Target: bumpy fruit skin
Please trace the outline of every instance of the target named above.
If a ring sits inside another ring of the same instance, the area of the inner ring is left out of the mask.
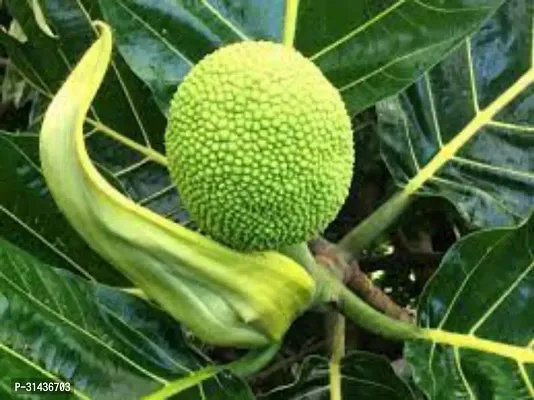
[[[315,65],[293,49],[271,42],[242,42],[224,47],[207,56],[192,69],[179,87],[172,101],[166,136],[166,149],[172,177],[191,216],[203,231],[218,241],[238,250],[245,251],[275,249],[305,241],[324,230],[337,213],[347,196],[351,178],[354,153],[350,120],[339,94]]]

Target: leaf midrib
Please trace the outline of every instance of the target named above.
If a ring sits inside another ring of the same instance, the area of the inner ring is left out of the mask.
[[[416,175],[404,186],[403,193],[408,196],[413,195],[447,163],[457,154],[460,149],[486,125],[488,125],[499,112],[509,104],[531,84],[534,83],[534,66],[532,66],[520,78],[484,109],[477,111],[475,117],[452,139],[447,144],[443,145],[430,162],[420,169]]]
[[[140,144],[124,135],[114,130],[107,125],[99,121],[86,117],[85,121],[101,132],[118,142],[135,151],[143,155],[149,159],[163,166],[167,166],[167,160],[165,156],[153,149]],[[26,81],[33,88],[42,95],[49,100],[53,99],[53,94],[46,91],[34,82],[18,68],[14,64],[13,67]]]
[[[353,30],[346,35],[327,46],[322,49],[308,58],[313,61],[314,61],[330,51],[365,30],[386,16],[391,13],[404,4],[408,0],[399,0],[375,16]]]
[[[487,339],[481,338],[473,334],[464,334],[447,331],[440,329],[423,329],[421,338],[432,342],[451,346],[454,348],[465,348],[480,351],[486,353],[498,355],[502,357],[512,359],[522,364],[534,364],[534,351],[525,346],[525,347],[502,343]]]
[[[286,0],[286,7],[284,21],[283,41],[284,45],[289,47],[293,47],[296,34],[297,25],[298,17],[299,4],[299,0]]]

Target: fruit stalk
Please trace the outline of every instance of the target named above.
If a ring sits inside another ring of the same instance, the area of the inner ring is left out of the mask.
[[[315,300],[315,304],[328,304],[337,310],[355,323],[369,331],[388,338],[398,340],[407,340],[423,338],[425,334],[423,329],[413,324],[397,320],[385,315],[378,311],[361,299],[341,282],[335,275],[324,266],[317,264],[310,252],[306,243],[301,244],[284,249],[284,253],[303,265],[313,276],[316,281],[317,289]]]

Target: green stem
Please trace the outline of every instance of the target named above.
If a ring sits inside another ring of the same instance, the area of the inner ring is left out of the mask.
[[[320,278],[322,266],[318,265],[310,251],[306,242],[303,242],[298,244],[286,247],[280,250],[281,253],[287,256],[305,268],[309,274],[313,276],[316,283],[316,288],[314,298],[312,304],[321,304],[328,292],[327,282],[323,279]]]
[[[297,22],[298,16],[299,0],[286,0],[286,8],[284,26],[284,33],[283,42],[285,46],[292,47],[294,43]]]
[[[219,367],[210,366],[195,372],[189,376],[183,377],[167,384],[162,388],[142,398],[142,400],[163,400],[168,399],[177,394],[185,391],[190,388],[198,385],[204,381],[213,377],[219,373],[220,371]]]
[[[280,348],[280,343],[276,343],[264,348],[256,350],[252,350],[242,358],[227,365],[224,367],[238,376],[244,378],[251,376],[261,371],[274,357],[278,352]]]
[[[118,289],[124,292],[135,296],[147,301],[150,301],[150,298],[140,289],[136,287],[127,287]]]
[[[213,365],[194,372],[189,376],[179,378],[176,381],[170,382],[157,391],[144,397],[143,400],[164,400],[176,395],[190,388],[200,384],[204,381],[212,378],[224,370],[228,370],[240,377],[245,378],[258,372],[266,365],[268,364],[277,353],[281,344],[273,344],[272,346],[257,350],[252,350],[242,358],[226,365]]]
[[[332,334],[332,352],[329,365],[330,377],[330,400],[342,400],[343,396],[342,397],[341,381],[342,377],[341,372],[341,363],[345,353],[345,318],[338,314],[335,317],[335,321]]]
[[[405,191],[399,191],[390,198],[373,213],[351,231],[338,243],[339,255],[347,261],[354,257],[358,256],[362,250],[369,246],[378,236],[393,224],[396,220],[406,209],[410,204],[413,198]]]
[[[306,262],[305,266],[313,275],[318,287],[322,288],[316,298],[316,303],[330,303],[348,318],[365,329],[388,338],[399,340],[424,340],[443,345],[470,349],[511,359],[523,364],[534,363],[534,351],[520,346],[507,344],[482,338],[475,335],[446,331],[439,328],[422,328],[412,324],[393,319],[379,312],[366,303],[346,287],[327,269],[315,263],[305,244],[299,244],[290,249],[286,249],[285,253],[299,262]]]
[[[424,330],[413,324],[397,320],[383,314],[376,310],[347,288],[333,276],[325,276],[325,279],[329,280],[331,284],[337,293],[337,299],[333,299],[334,307],[355,323],[369,331],[387,338],[398,340],[422,339],[424,335]]]
[[[318,266],[313,256],[310,251],[306,242],[302,242],[294,245],[285,247],[280,250],[281,253],[287,256],[305,268],[309,273],[313,275]]]
[[[423,338],[425,333],[424,329],[420,328],[413,324],[394,319],[378,311],[361,299],[336,278],[333,273],[316,263],[308,248],[306,243],[302,243],[283,250],[283,253],[292,258],[303,266],[313,275],[317,285],[316,303],[330,303],[340,312],[355,323],[369,331],[391,339],[401,340],[418,339]]]

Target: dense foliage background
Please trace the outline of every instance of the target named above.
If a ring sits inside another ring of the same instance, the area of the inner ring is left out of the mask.
[[[405,343],[387,340],[346,323],[347,355],[342,364],[344,398],[373,399],[508,399],[533,398],[534,220],[530,218],[534,196],[534,7],[531,0],[412,1],[394,0],[375,2],[300,0],[295,26],[295,47],[317,64],[342,94],[353,119],[356,162],[349,200],[323,237],[337,243],[398,192],[413,199],[399,210],[402,215],[375,238],[352,263],[345,281],[354,291],[396,319],[415,319],[418,325],[469,337],[475,334],[493,343],[484,350],[419,341]],[[45,377],[73,381],[78,389],[73,398],[140,398],[188,377],[194,382],[175,399],[328,398],[329,315],[314,309],[297,320],[286,337],[283,348],[269,366],[246,382],[222,370],[215,378],[202,380],[204,366],[229,362],[244,354],[241,350],[213,348],[199,342],[153,305],[119,289],[131,283],[85,244],[60,213],[49,194],[39,168],[38,135],[45,108],[96,35],[90,21],[105,20],[114,28],[116,47],[112,65],[86,122],[86,139],[92,160],[108,180],[134,201],[194,229],[167,174],[162,138],[170,96],[194,63],[221,45],[245,39],[282,41],[286,18],[284,1],[24,0],[1,1],[0,64],[2,83],[0,110],[0,398],[12,398],[10,379],[17,377]],[[314,241],[311,248],[320,253],[325,241]],[[500,351],[499,345],[511,345],[519,353]]]

